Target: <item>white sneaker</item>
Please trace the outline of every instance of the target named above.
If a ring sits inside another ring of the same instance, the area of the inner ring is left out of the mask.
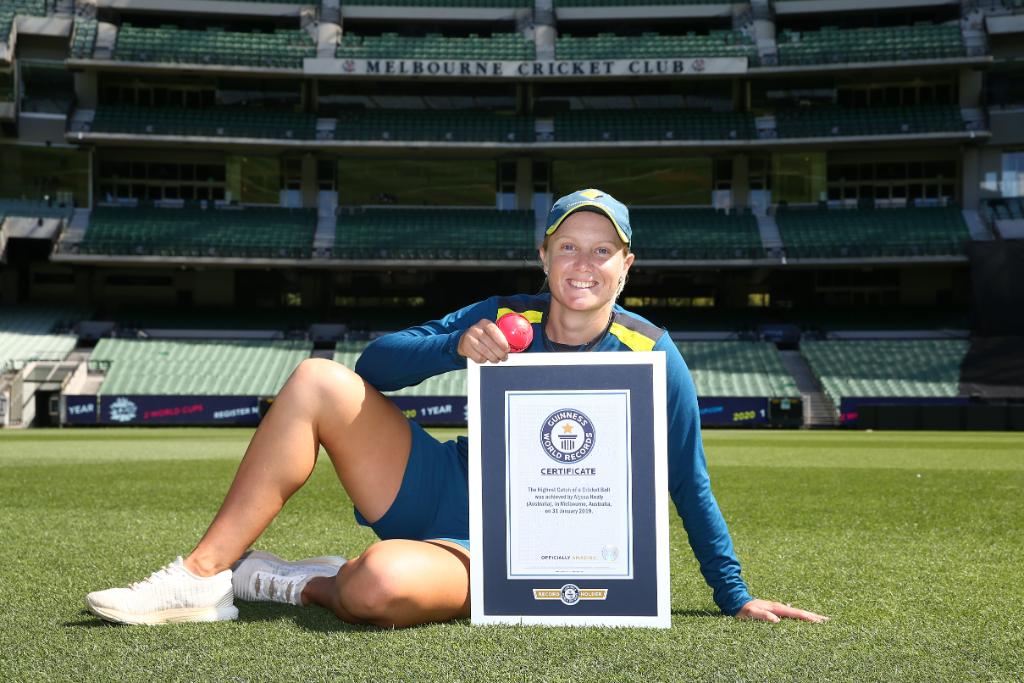
[[[156,624],[232,620],[238,618],[238,609],[233,605],[230,569],[209,577],[197,577],[185,568],[180,555],[176,560],[142,580],[124,588],[115,588],[88,593],[86,603],[89,611],[107,621],[129,624]]]
[[[291,562],[282,559],[271,553],[262,551],[249,551],[233,566],[232,584],[235,597],[248,601],[269,601],[301,605],[301,594],[307,583],[314,577],[334,577],[345,562],[345,558],[334,556],[317,557]]]

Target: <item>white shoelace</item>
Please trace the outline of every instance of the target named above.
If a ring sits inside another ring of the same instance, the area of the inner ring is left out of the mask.
[[[148,585],[155,584],[158,580],[171,576],[172,570],[176,567],[171,563],[154,572],[148,577],[140,581],[132,583],[129,587],[132,590],[137,590]]]

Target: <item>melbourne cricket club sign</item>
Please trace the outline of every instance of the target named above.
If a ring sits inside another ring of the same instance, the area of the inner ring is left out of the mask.
[[[668,573],[666,403],[664,356],[663,352],[595,353],[578,354],[518,354],[499,364],[468,363],[468,392],[471,583],[472,623],[494,623],[668,627],[671,623]]]
[[[471,60],[363,59],[324,59],[310,58],[304,60],[304,73],[308,75],[341,76],[459,78],[503,78],[526,79],[567,78],[696,76],[746,73],[748,65],[746,57],[710,58],[677,58],[611,60],[549,60],[527,61]]]

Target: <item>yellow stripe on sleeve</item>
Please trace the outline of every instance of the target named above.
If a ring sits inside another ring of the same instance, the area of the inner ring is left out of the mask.
[[[533,310],[525,310],[517,313],[523,316],[532,324],[540,323],[542,321],[543,315],[541,311]],[[516,312],[511,309],[506,307],[498,308],[497,317],[499,319],[506,314]]]
[[[609,332],[618,338],[621,342],[634,351],[651,351],[655,345],[656,341],[638,332],[629,329],[619,323],[613,322],[610,327]]]

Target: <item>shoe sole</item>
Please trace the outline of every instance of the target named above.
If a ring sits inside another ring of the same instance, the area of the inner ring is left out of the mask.
[[[192,622],[209,622],[235,620],[239,617],[238,609],[233,606],[213,608],[190,609],[182,608],[139,614],[126,613],[118,610],[100,607],[93,605],[87,601],[87,607],[91,613],[106,621],[117,623],[135,625],[156,625]]]

